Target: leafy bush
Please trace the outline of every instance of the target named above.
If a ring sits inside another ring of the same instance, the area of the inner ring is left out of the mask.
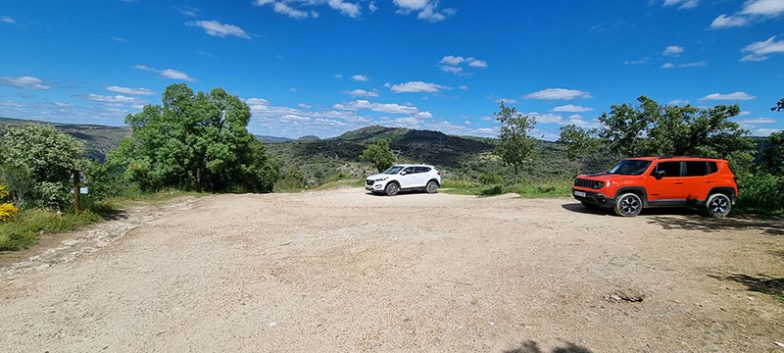
[[[35,207],[56,210],[60,210],[65,208],[70,204],[71,196],[69,188],[63,183],[43,181],[35,185],[34,190]]]
[[[13,203],[0,203],[0,223],[6,222],[7,221],[12,218],[15,214],[17,214],[19,210],[15,207]]]
[[[493,186],[486,187],[481,189],[479,193],[482,196],[494,196],[503,194],[507,192],[506,188],[504,186],[500,185],[491,185]]]
[[[67,190],[67,185],[73,170],[80,168],[84,161],[82,157],[85,147],[79,142],[49,125],[30,124],[18,127],[9,128],[0,139],[0,166],[0,180],[9,185],[12,196],[21,207],[34,206],[56,209],[62,209],[68,205]]]
[[[18,210],[13,203],[3,203],[3,201],[9,196],[6,186],[0,183],[0,224],[6,221],[15,215],[18,211]]]
[[[740,192],[737,207],[739,211],[763,215],[771,215],[784,216],[784,177],[777,175],[761,172],[754,174],[747,174],[740,176],[738,181]]]
[[[504,178],[500,175],[493,173],[483,173],[479,178],[480,182],[485,185],[499,185],[504,183]]]

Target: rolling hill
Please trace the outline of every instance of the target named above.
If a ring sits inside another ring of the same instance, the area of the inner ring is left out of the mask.
[[[433,164],[454,174],[475,176],[487,170],[503,170],[504,166],[490,153],[495,149],[496,139],[447,135],[442,132],[377,126],[368,126],[331,138],[323,139],[313,136],[305,136],[298,139],[293,139],[262,135],[257,137],[267,145],[267,149],[282,162],[285,172],[296,168],[310,184],[318,184],[338,177],[357,178],[372,172],[366,163],[360,163],[359,156],[368,145],[380,139],[388,140],[392,149],[398,154],[400,162]],[[104,161],[107,152],[117,146],[123,138],[131,134],[130,128],[97,125],[53,123],[40,121],[0,118],[0,127],[30,124],[49,124],[85,143],[88,158]],[[553,142],[543,142],[540,151],[540,157],[527,168],[529,173],[544,176],[563,173],[565,169],[572,170],[563,150],[563,146]]]

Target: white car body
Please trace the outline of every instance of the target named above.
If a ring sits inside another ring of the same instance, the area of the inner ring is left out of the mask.
[[[378,193],[385,193],[391,196],[396,195],[398,191],[423,190],[432,193],[436,193],[441,184],[441,177],[439,172],[433,166],[427,165],[399,164],[392,167],[382,173],[372,175],[367,178],[365,185],[365,189],[371,192]],[[397,190],[389,185],[396,184]]]

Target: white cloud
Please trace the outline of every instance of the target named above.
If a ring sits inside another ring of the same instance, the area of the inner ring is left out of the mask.
[[[683,52],[684,54],[685,50],[682,46],[671,45],[667,47],[663,50],[662,54],[666,56],[680,56]]]
[[[343,15],[353,18],[361,17],[361,7],[356,3],[343,0],[257,0],[253,2],[257,6],[263,6],[270,5],[274,12],[299,20],[309,18],[320,18],[319,13],[314,10],[308,8],[320,5],[325,5],[337,11]]]
[[[500,98],[502,99],[498,99],[497,102],[500,103],[502,102],[506,104],[516,104],[518,101],[516,99],[508,98]]]
[[[711,29],[715,29],[736,27],[740,27],[748,25],[750,23],[748,18],[744,16],[729,16],[722,14],[713,20],[710,26]]]
[[[671,101],[667,104],[672,105],[684,105],[689,104],[689,102],[688,100],[676,99]]]
[[[370,79],[366,76],[361,74],[356,74],[351,77],[352,80],[359,82],[366,82]]]
[[[188,22],[187,25],[199,27],[205,30],[208,35],[220,37],[224,37],[233,36],[248,39],[252,38],[241,28],[235,25],[228,24],[224,24],[214,20],[207,21],[203,20],[199,21]]]
[[[757,117],[759,118],[754,118],[740,119],[734,120],[738,123],[745,126],[753,126],[761,124],[772,124],[776,123],[776,120],[770,118],[762,117]]]
[[[592,98],[590,92],[579,90],[559,88],[549,88],[538,91],[529,94],[525,96],[526,99],[545,100],[571,100],[581,98]]]
[[[746,62],[763,61],[768,59],[770,54],[777,54],[784,53],[784,40],[775,41],[775,35],[766,40],[751,43],[740,51],[747,54],[740,60]]]
[[[338,11],[342,14],[352,18],[355,18],[361,15],[361,10],[359,5],[341,0],[328,0],[328,6]]]
[[[156,93],[151,90],[144,88],[130,88],[118,86],[109,86],[105,88],[109,91],[123,94],[134,95],[152,95]]]
[[[370,91],[362,89],[355,89],[350,91],[346,91],[343,93],[356,97],[377,97],[379,96],[378,92],[374,90]]]
[[[593,108],[569,104],[567,105],[558,106],[552,109],[553,112],[564,112],[575,113],[588,112],[593,110]]]
[[[370,12],[374,12],[378,10],[378,8],[374,1],[371,1],[368,6],[368,8]]]
[[[478,59],[472,57],[468,57],[456,56],[449,55],[445,56],[440,60],[439,65],[442,71],[453,73],[457,74],[463,72],[463,65],[474,68],[485,68],[489,66],[486,61]]]
[[[162,77],[171,79],[191,82],[196,81],[184,72],[172,69],[164,69],[162,70],[144,65],[135,65],[134,67],[139,70],[144,71],[153,72],[157,73]]]
[[[373,103],[366,100],[356,100],[346,103],[333,105],[333,109],[353,111],[362,110],[370,110],[376,112],[392,114],[415,114],[420,113],[419,109],[412,105],[404,105],[393,103]]]
[[[535,112],[531,112],[527,115],[535,118],[537,123],[546,124],[555,124],[562,123],[564,119],[561,115],[555,114],[546,113],[542,114]]]
[[[707,63],[703,61],[699,61],[695,62],[691,62],[678,64],[677,65],[669,62],[662,65],[662,68],[669,69],[676,68],[687,68],[702,67],[706,67]]]
[[[17,87],[21,88],[41,90],[47,90],[51,88],[51,87],[47,85],[40,79],[36,77],[28,76],[22,76],[18,77],[0,77],[0,84],[8,85]]]
[[[745,2],[743,7],[740,13],[746,15],[752,15],[775,16],[779,15],[784,13],[784,3],[780,0],[750,0]]]
[[[758,136],[766,137],[778,132],[782,130],[781,129],[769,128],[758,128],[760,129],[753,130],[752,133],[753,135]]]
[[[140,102],[135,98],[121,95],[109,96],[100,95],[94,94],[89,94],[86,98],[94,101],[107,103],[126,104],[131,104]]]
[[[393,2],[398,8],[397,14],[406,15],[417,11],[417,18],[432,22],[438,22],[442,21],[456,13],[456,10],[449,8],[441,10],[438,9],[438,0],[393,0]]]
[[[670,6],[668,7],[676,6],[680,9],[688,9],[697,7],[699,4],[699,0],[664,0],[663,3],[664,6]]]
[[[5,23],[11,24],[15,24],[17,22],[12,18],[7,16],[3,16],[1,17],[0,18],[0,22]]]
[[[628,60],[623,63],[626,65],[640,65],[645,64],[648,62],[649,58],[647,57],[643,57],[643,58],[636,60]]]
[[[750,95],[745,92],[732,92],[734,93],[725,94],[715,93],[711,94],[699,99],[702,100],[712,100],[733,101],[746,101],[756,99],[756,97]]]
[[[744,2],[743,6],[736,14],[732,15],[720,14],[711,24],[710,28],[713,29],[737,27],[749,25],[753,22],[761,21],[779,16],[784,12],[784,1],[778,0],[748,0]]]
[[[398,93],[417,93],[421,92],[428,93],[437,93],[442,90],[446,90],[450,89],[449,87],[437,84],[420,81],[412,81],[404,83],[396,84],[391,84],[387,83],[385,86],[390,88],[393,92]]]

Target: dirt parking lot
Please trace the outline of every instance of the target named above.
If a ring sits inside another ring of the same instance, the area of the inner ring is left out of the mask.
[[[0,346],[4,352],[536,352],[784,352],[773,342],[784,342],[784,302],[779,301],[784,280],[784,222],[735,219],[716,221],[693,214],[649,213],[630,219],[588,212],[570,199],[527,200],[509,196],[486,198],[440,194],[410,194],[392,198],[367,195],[357,188],[332,191],[292,194],[210,196],[158,209],[154,214],[135,213],[143,222],[119,219],[86,231],[62,236],[71,245],[16,265],[4,262],[0,270]],[[119,222],[133,225],[125,236],[94,241],[86,239]]]

